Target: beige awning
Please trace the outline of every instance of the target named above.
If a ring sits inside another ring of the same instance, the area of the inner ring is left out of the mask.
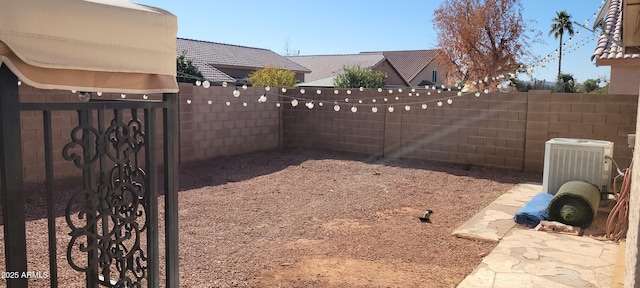
[[[169,12],[157,8],[131,3],[126,0],[0,0],[0,63],[5,64],[26,84],[43,89],[61,89],[93,92],[156,93],[174,93],[178,91],[176,80],[176,52],[177,18]]]

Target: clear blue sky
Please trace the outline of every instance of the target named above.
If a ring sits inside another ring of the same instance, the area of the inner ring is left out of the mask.
[[[305,1],[283,0],[260,1],[254,0],[234,1],[176,0],[129,0],[134,2],[163,8],[178,16],[178,37],[269,49],[284,55],[287,42],[290,50],[299,50],[301,55],[336,54],[357,53],[367,51],[430,49],[436,48],[437,38],[432,24],[433,12],[443,1],[437,0],[356,1],[344,0]],[[571,15],[573,20],[582,23],[588,19],[590,28],[595,20],[593,16],[602,4],[600,0],[522,0],[525,20],[535,21],[529,26],[541,32],[539,39],[544,43],[531,43],[532,52],[541,57],[552,54],[560,43],[548,34],[555,11],[565,10]],[[597,67],[589,60],[597,41],[593,40],[570,54],[564,54],[562,67],[563,73],[572,73],[578,82],[592,78],[609,77],[609,67]],[[533,73],[534,78],[554,81],[557,70],[557,58],[544,68],[538,68]],[[575,25],[575,30],[580,32],[568,45],[569,47],[593,34]]]

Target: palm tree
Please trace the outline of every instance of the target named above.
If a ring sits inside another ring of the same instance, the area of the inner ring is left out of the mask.
[[[555,39],[559,38],[560,42],[559,47],[559,56],[558,73],[558,77],[560,77],[561,73],[562,49],[563,43],[563,35],[566,31],[570,36],[574,36],[574,30],[572,25],[571,16],[564,10],[556,13],[556,17],[552,19],[553,22],[551,26],[551,30],[549,31],[549,35],[553,34]]]

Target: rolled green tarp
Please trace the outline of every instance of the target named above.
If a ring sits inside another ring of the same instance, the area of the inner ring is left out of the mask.
[[[589,226],[595,217],[600,204],[600,191],[595,185],[582,181],[570,181],[563,184],[555,195],[551,200],[548,209],[549,219],[573,226],[581,227],[583,228]]]

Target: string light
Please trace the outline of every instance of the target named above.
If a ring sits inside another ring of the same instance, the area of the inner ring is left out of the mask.
[[[287,88],[286,87],[282,87],[281,89],[282,93],[286,93],[287,92]]]
[[[406,105],[405,108],[406,111],[410,111],[411,110],[411,106],[410,105]]]
[[[147,100],[148,99],[148,95],[146,94],[145,94],[141,97],[145,100]],[[100,96],[103,94],[100,92],[98,92],[98,95]]]
[[[351,93],[351,89],[350,91],[349,89],[345,92],[349,95],[351,95],[352,91]]]
[[[213,101],[211,100],[209,100],[207,101],[208,105],[212,105],[213,103]]]
[[[354,104],[351,109],[351,112],[356,113],[358,110],[356,106]]]
[[[339,94],[339,90],[337,89],[335,89],[334,92],[335,95],[338,95]]]
[[[311,102],[308,102],[305,104],[308,109],[313,109],[315,105],[314,105],[313,101],[309,101]]]
[[[271,88],[270,86],[267,86],[263,89],[266,89],[264,90],[268,92],[272,89]]]
[[[429,107],[428,106],[426,103],[423,103],[421,106],[422,109],[425,110]]]
[[[192,100],[191,99],[187,99],[186,102],[189,106],[192,102]]]
[[[103,93],[102,92],[98,92],[96,93],[98,97],[99,95],[101,97]]]
[[[240,92],[237,87],[236,87],[232,93],[235,98],[236,96],[236,98],[240,96]]]
[[[294,98],[293,98],[290,103],[291,103],[292,106],[295,107],[299,104],[298,100]]]
[[[393,113],[395,109],[394,108],[393,106],[389,106],[388,111],[392,113]]]
[[[338,112],[339,110],[340,112],[340,107],[338,103],[336,102],[334,102],[334,111]]]
[[[322,92],[320,89],[317,89],[316,92],[316,94],[320,95]]]
[[[443,104],[442,101],[437,101],[437,105],[438,107],[442,107]]]
[[[447,101],[447,102],[450,106],[453,102],[453,101],[450,97]]]
[[[123,93],[119,96],[123,99],[124,99],[128,96],[127,95]]]
[[[242,87],[243,90],[247,90],[248,88],[249,87],[245,84],[243,84]]]
[[[378,112],[378,108],[375,106],[374,105],[371,109],[371,110],[373,113],[377,113]]]
[[[226,106],[230,106],[232,104],[228,101],[224,104],[226,104]]]
[[[303,88],[301,89],[300,90],[300,94],[305,94],[306,90]]]

